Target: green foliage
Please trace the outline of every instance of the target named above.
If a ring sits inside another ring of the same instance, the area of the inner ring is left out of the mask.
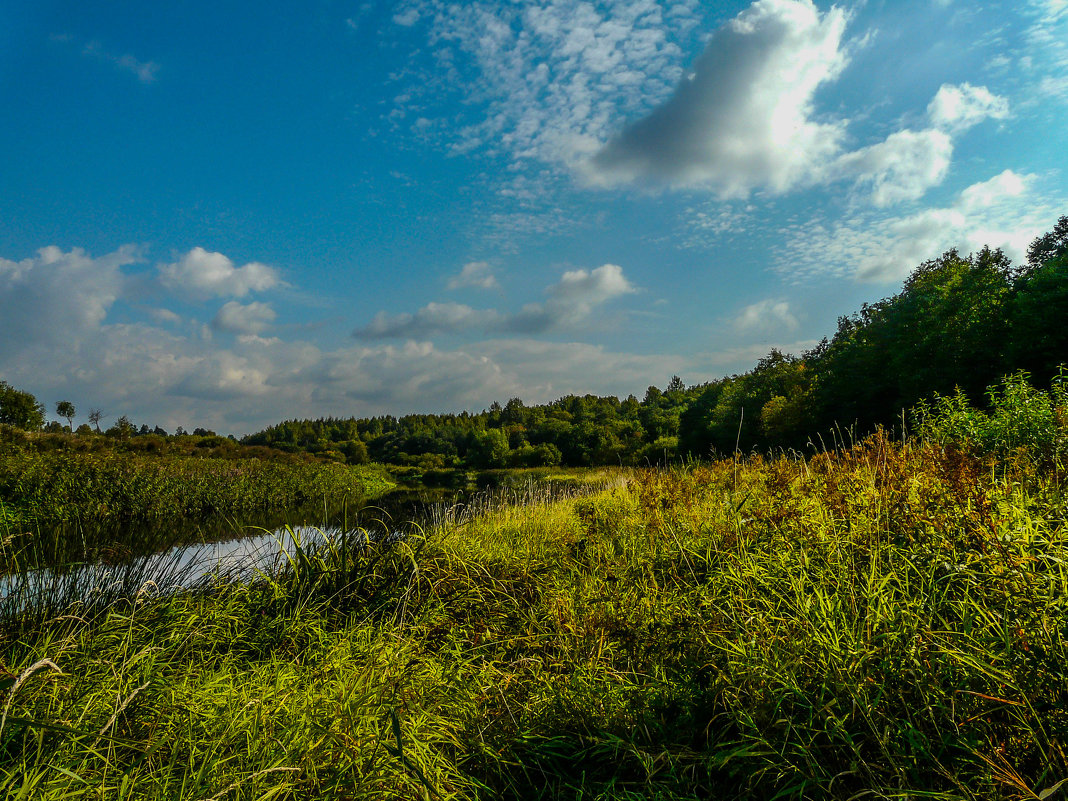
[[[1058,368],[1068,357],[1068,294],[1068,254],[1062,253],[1032,269],[1016,282],[1015,294],[1009,307],[1011,336],[1008,341],[1007,354],[1012,368],[1026,370],[1039,382],[1045,384],[1053,378]],[[1068,223],[1068,218],[1062,218],[1062,223]]]
[[[528,406],[515,397],[502,406],[498,402],[481,414],[437,415],[410,415],[399,418],[289,420],[246,437],[243,443],[326,457],[333,452],[344,454],[347,462],[353,463],[352,449],[364,448],[370,461],[432,469],[484,469],[508,466],[552,466],[631,465],[644,463],[653,451],[663,460],[665,444],[678,437],[680,415],[703,388],[687,389],[676,375],[664,393],[651,386],[643,402],[631,397],[623,401],[613,397],[567,396],[545,405]]]
[[[1011,266],[1000,251],[985,250],[974,256],[962,257],[954,250],[917,268],[898,295],[873,305],[865,305],[859,314],[840,320],[836,336],[808,357],[815,375],[813,398],[820,428],[858,423],[864,430],[879,424],[892,424],[905,409],[936,392],[948,395],[959,385],[970,398],[981,397],[985,387],[1004,372],[1002,358],[1008,329],[1006,309],[1012,296]]]
[[[808,411],[804,404],[808,397],[809,377],[805,361],[773,349],[751,372],[712,383],[683,414],[680,423],[680,444],[687,453],[704,458],[713,453],[733,453],[736,448],[744,452],[763,446],[790,446],[804,444],[797,441],[800,436],[807,436]]]
[[[432,530],[392,543],[340,539],[321,552],[301,547],[289,554],[282,571],[254,582],[161,596],[149,589],[95,617],[75,611],[0,641],[0,795],[13,798],[82,799],[699,798],[1049,798],[1068,773],[1068,643],[1064,629],[1068,560],[1068,496],[1051,472],[1017,460],[997,466],[929,443],[895,444],[876,438],[847,451],[793,459],[727,461],[694,468],[640,471],[593,495],[561,500],[527,494],[522,505],[451,509]]]
[[[1001,384],[989,388],[989,411],[976,408],[961,390],[947,396],[936,395],[932,402],[922,402],[913,413],[915,431],[919,436],[943,445],[950,444],[1004,457],[1021,451],[1027,456],[1055,465],[1068,466],[1068,376],[1062,367],[1048,392],[1031,387],[1027,372],[1018,372],[1004,378]]]
[[[6,425],[21,429],[32,430],[39,430],[44,424],[44,406],[38,402],[35,396],[28,392],[18,390],[0,379],[0,425]]]
[[[1053,230],[1034,240],[1028,248],[1028,265],[1031,270],[1037,270],[1050,261],[1068,256],[1068,216],[1062,216],[1058,221]]]
[[[372,470],[350,468],[335,464],[270,462],[257,459],[209,459],[175,455],[159,456],[118,451],[37,451],[22,447],[9,447],[0,451],[0,496],[11,515],[27,523],[69,520],[128,520],[175,517],[196,518],[211,514],[233,515],[244,512],[283,509],[326,498],[338,503],[374,494],[386,487],[386,479]]]
[[[76,415],[76,410],[75,406],[72,402],[65,400],[61,400],[56,403],[56,412],[57,416],[67,419],[71,431],[73,432],[73,419]]]

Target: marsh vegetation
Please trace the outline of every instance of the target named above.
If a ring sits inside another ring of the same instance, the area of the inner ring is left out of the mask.
[[[851,448],[809,457],[758,457],[620,474],[598,491],[548,498],[532,490],[519,502],[453,507],[402,538],[366,540],[357,548],[340,536],[317,549],[294,547],[278,568],[245,582],[206,582],[188,592],[160,596],[150,589],[101,609],[78,609],[21,627],[9,619],[5,637],[5,715],[0,732],[0,787],[12,798],[657,798],[856,796],[964,798],[1034,797],[1067,777],[1068,495],[1064,465],[1023,447],[997,457],[964,440],[894,442],[878,434]],[[931,434],[951,421],[928,416]]]

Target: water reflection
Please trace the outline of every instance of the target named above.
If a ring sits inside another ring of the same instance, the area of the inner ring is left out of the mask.
[[[348,530],[360,527],[375,532],[387,531],[426,520],[430,507],[456,502],[460,493],[443,489],[396,490],[356,508],[329,506],[319,503],[269,514],[255,514],[236,519],[216,515],[198,519],[168,519],[119,523],[79,522],[6,532],[4,547],[0,548],[0,574],[73,564],[91,563],[117,567],[146,556],[168,552],[182,546],[247,541],[254,542],[266,534],[286,527]]]
[[[358,510],[314,508],[239,524],[231,520],[176,521],[125,526],[57,527],[46,534],[24,534],[25,542],[12,538],[16,546],[6,554],[6,569],[0,576],[0,617],[17,617],[32,610],[39,612],[77,607],[84,609],[107,605],[120,598],[165,594],[185,589],[201,589],[233,582],[248,582],[261,574],[274,575],[299,551],[308,554],[323,546],[361,547],[370,539],[395,538],[430,519],[433,510],[456,497],[449,492],[401,491],[380,498]]]

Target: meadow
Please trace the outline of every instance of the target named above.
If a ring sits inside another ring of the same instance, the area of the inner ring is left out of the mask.
[[[786,454],[606,475],[604,485],[551,496],[533,489],[513,502],[450,507],[404,538],[361,546],[342,536],[320,551],[294,549],[277,569],[249,583],[204,582],[193,591],[163,595],[153,586],[110,606],[74,608],[48,619],[5,617],[0,728],[0,792],[11,799],[554,798],[1056,798],[1068,773],[1068,495],[1063,467],[1026,448],[998,454],[926,438],[895,442],[880,434],[850,448],[803,457]]]

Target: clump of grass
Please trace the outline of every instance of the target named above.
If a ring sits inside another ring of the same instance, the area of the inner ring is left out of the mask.
[[[1068,774],[1068,607],[1068,497],[1054,474],[1022,459],[1000,464],[928,442],[891,443],[881,434],[844,452],[633,472],[597,492],[455,508],[406,536],[337,540],[325,549],[299,549],[261,580],[125,601],[93,619],[55,619],[4,641],[0,694],[10,713],[0,733],[0,789],[13,798],[786,798],[834,797],[1055,798]],[[59,668],[35,670],[14,690],[17,678],[45,658]]]

